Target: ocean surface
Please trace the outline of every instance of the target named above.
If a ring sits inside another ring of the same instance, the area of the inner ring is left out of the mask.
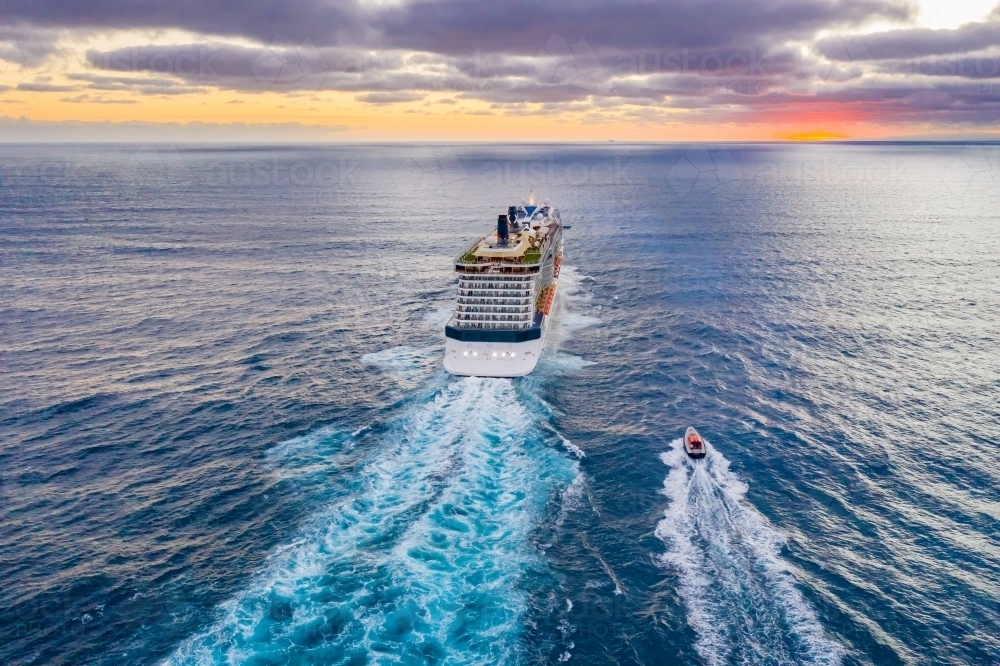
[[[998,664],[1000,655],[1000,156],[995,145],[479,145],[236,147],[144,145],[7,145],[0,157],[0,664],[22,665],[373,664]],[[443,328],[455,295],[451,259],[530,189],[563,212],[566,262],[545,355],[534,374],[515,380],[455,378],[442,370]],[[678,447],[686,426],[695,425],[709,442],[709,457],[692,464]]]

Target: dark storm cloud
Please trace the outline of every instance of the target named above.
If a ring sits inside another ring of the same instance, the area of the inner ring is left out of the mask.
[[[989,79],[1000,78],[1000,53],[972,56],[953,58],[940,58],[906,59],[880,62],[878,71],[893,75],[903,75],[909,77],[925,76],[936,77],[956,77],[968,79]]]
[[[373,51],[335,47],[318,47],[307,39],[297,43],[290,40],[278,40],[268,46],[248,47],[219,42],[212,42],[178,45],[128,47],[106,52],[91,50],[86,53],[89,62],[98,69],[122,72],[149,72],[182,77],[189,80],[220,81],[230,85],[243,79],[304,77],[319,74],[337,73],[352,74],[400,69],[404,64],[402,55],[391,51]]]
[[[93,90],[130,90],[142,94],[184,94],[206,88],[234,89],[242,92],[328,90],[360,93],[356,99],[372,105],[416,101],[435,91],[494,103],[497,110],[510,115],[581,110],[584,100],[594,109],[612,109],[622,105],[697,110],[728,109],[730,114],[796,105],[859,105],[875,114],[877,108],[890,109],[899,118],[918,117],[922,111],[958,122],[973,122],[997,114],[996,89],[936,84],[927,77],[961,76],[962,70],[987,79],[994,71],[983,59],[954,62],[882,61],[868,63],[873,69],[893,75],[890,82],[866,85],[848,68],[833,74],[823,62],[805,57],[799,49],[777,49],[765,53],[732,51],[726,59],[714,51],[689,49],[652,58],[647,53],[643,64],[628,54],[606,56],[584,69],[576,60],[565,74],[558,58],[497,56],[483,58],[317,47],[309,43],[253,48],[220,43],[139,47],[87,54],[93,66],[115,74],[84,73],[70,76]],[[818,93],[795,88],[824,78],[830,87]],[[541,103],[543,107],[524,108],[524,101]],[[420,64],[419,71],[406,70],[406,66]]]
[[[594,48],[613,50],[661,50],[688,47],[733,48],[806,35],[826,27],[854,25],[876,18],[901,20],[909,17],[909,6],[887,0],[761,0],[732,2],[728,0],[581,0],[558,0],[547,2],[457,0],[435,1],[422,0],[383,10],[372,23],[383,45],[448,53],[467,53],[479,48],[483,51],[534,55],[553,33],[575,38],[583,35]]]
[[[0,0],[0,53],[37,53],[36,60],[58,48],[57,34],[65,29],[179,28],[207,36],[188,45],[142,46],[87,53],[88,71],[69,74],[76,91],[123,91],[141,94],[188,94],[210,89],[297,94],[307,91],[346,91],[365,104],[387,104],[417,101],[436,91],[452,98],[490,102],[497,114],[584,112],[593,122],[614,109],[645,122],[668,108],[698,111],[701,119],[756,117],[808,107],[930,122],[995,123],[1000,115],[1000,6],[991,20],[947,30],[905,29],[851,36],[874,20],[898,21],[911,18],[912,6],[905,0],[566,0],[526,2],[522,0],[421,0],[394,5],[361,4],[358,0],[223,1],[219,3],[106,0],[84,2]],[[232,36],[247,38],[252,44],[236,45],[219,40]],[[835,35],[815,42],[820,30]]]
[[[902,0],[659,0],[556,0],[548,2],[457,0],[418,1],[399,6],[363,8],[354,0],[229,0],[207,3],[197,0],[86,0],[70,3],[59,0],[3,0],[0,22],[6,25],[28,24],[41,27],[90,28],[178,28],[209,35],[244,36],[266,44],[281,34],[296,41],[307,37],[317,45],[361,45],[373,48],[399,48],[441,53],[467,53],[476,49],[490,52],[534,55],[551,34],[585,35],[596,47],[610,49],[659,49],[688,47],[718,47],[803,36],[823,28],[854,25],[876,18],[906,19],[910,10]]]
[[[114,78],[114,83],[123,87],[147,85],[143,76],[153,75],[162,81],[256,93],[266,91],[291,92],[307,90],[326,90],[356,92],[389,92],[447,90],[461,90],[464,74],[440,56],[408,56],[390,51],[376,51],[316,46],[309,41],[299,43],[285,42],[267,47],[252,48],[216,42],[203,44],[128,47],[109,52],[90,51],[87,55],[89,61],[96,69],[129,75]],[[419,64],[423,68],[419,74],[404,68],[409,64]],[[88,75],[97,87],[100,78]]]
[[[149,85],[142,77],[151,75],[163,82],[171,78],[191,86],[209,86],[246,92],[310,90],[332,90],[352,92],[456,92],[464,97],[506,102],[525,101],[558,102],[605,96],[662,101],[665,95],[715,86],[718,79],[727,78],[727,85],[760,91],[796,74],[803,67],[798,49],[762,52],[755,49],[719,53],[707,50],[682,49],[672,53],[623,54],[598,56],[591,50],[584,54],[578,44],[571,47],[563,40],[567,54],[547,43],[540,56],[533,58],[497,55],[467,57],[351,49],[336,47],[318,47],[308,42],[253,48],[221,43],[130,47],[109,52],[88,51],[88,60],[95,68],[129,75],[113,79],[117,87]],[[94,85],[108,85],[110,79],[87,75]]]
[[[832,37],[819,41],[817,47],[831,59],[860,61],[895,59],[976,52],[1000,45],[1000,21],[972,23],[949,30],[913,29],[897,30],[856,37],[856,48],[842,48],[843,39]]]
[[[7,25],[29,25],[48,28],[93,29],[178,28],[209,35],[241,36],[267,43],[279,34],[298,39],[308,36],[323,43],[335,43],[347,34],[357,35],[363,24],[358,4],[355,0],[220,0],[215,3],[196,0],[78,0],[71,2],[60,0],[0,0],[0,23]]]
[[[0,22],[37,25],[50,31],[60,26],[103,28],[180,28],[211,35],[240,35],[261,43],[257,48],[212,42],[179,46],[141,46],[86,55],[96,69],[174,77],[190,86],[209,86],[244,91],[336,90],[361,92],[444,91],[492,101],[562,102],[613,93],[617,78],[661,73],[771,77],[794,70],[795,57],[774,47],[788,39],[809,39],[820,28],[858,25],[873,19],[906,19],[910,10],[903,0],[562,0],[528,3],[518,0],[421,0],[397,6],[363,7],[355,0],[224,1],[220,3],[105,0],[81,2],[2,0],[5,11]],[[642,99],[661,100],[679,84],[641,92]]]

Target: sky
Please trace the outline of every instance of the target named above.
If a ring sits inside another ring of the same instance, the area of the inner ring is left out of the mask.
[[[1000,139],[1000,7],[995,0],[225,0],[210,3],[194,0],[0,0],[0,140],[193,141],[703,141],[871,139]]]

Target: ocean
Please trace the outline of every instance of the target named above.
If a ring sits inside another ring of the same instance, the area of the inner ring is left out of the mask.
[[[181,145],[7,145],[0,156],[0,660],[3,664],[706,664],[998,664],[1000,653],[1000,157],[996,144],[656,145],[606,144],[229,146]],[[442,369],[443,328],[454,300],[453,258],[531,189],[563,213],[566,262],[545,354],[533,375],[513,380],[451,377]],[[709,441],[709,456],[696,464],[685,459],[678,439],[691,424]]]

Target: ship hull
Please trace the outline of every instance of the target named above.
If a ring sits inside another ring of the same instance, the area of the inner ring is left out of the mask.
[[[461,376],[498,377],[519,377],[531,373],[537,365],[543,351],[547,326],[557,293],[557,281],[562,261],[562,230],[560,213],[547,205],[535,206],[532,194],[527,205],[509,207],[507,215],[498,215],[496,233],[480,237],[455,259],[455,270],[458,275],[456,309],[445,328],[444,368],[450,373]]]
[[[462,376],[494,377],[505,378],[524,376],[532,372],[540,359],[545,340],[548,317],[544,317],[541,324],[542,333],[539,338],[522,342],[494,342],[462,341],[446,337],[446,351],[444,361],[444,367],[449,373]]]

